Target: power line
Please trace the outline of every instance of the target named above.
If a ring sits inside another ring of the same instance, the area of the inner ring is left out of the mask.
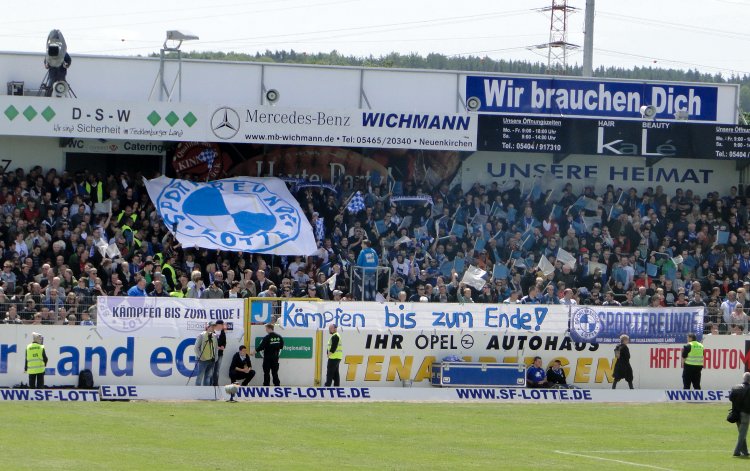
[[[267,41],[270,39],[303,37],[312,41],[316,39],[329,39],[350,36],[354,34],[365,34],[380,33],[407,29],[412,29],[468,22],[485,19],[493,19],[530,13],[532,11],[524,9],[512,11],[495,12],[471,15],[445,17],[422,20],[374,25],[330,29],[324,30],[267,35],[238,38],[202,41],[196,41],[192,43],[198,45],[233,43],[250,46],[279,43],[285,41]],[[108,50],[84,51],[83,53],[117,52],[131,50],[141,50],[147,48],[119,48]],[[339,35],[328,36],[324,38],[309,38],[308,35],[319,35],[327,33],[347,33]],[[250,41],[257,41],[261,43],[241,44]]]

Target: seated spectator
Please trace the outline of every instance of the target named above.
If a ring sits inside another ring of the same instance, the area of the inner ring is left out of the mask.
[[[549,387],[549,383],[546,377],[545,371],[542,366],[542,360],[540,356],[534,357],[532,365],[528,368],[526,376],[527,382],[527,387],[532,388],[544,388]]]
[[[570,388],[567,382],[565,372],[563,368],[560,360],[554,360],[551,366],[547,370],[546,374],[546,378],[548,382],[551,387],[566,388]]]

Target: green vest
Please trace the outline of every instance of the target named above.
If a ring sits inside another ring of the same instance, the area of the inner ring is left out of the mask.
[[[185,297],[185,293],[180,289],[181,290],[178,290],[170,292],[170,296],[172,297],[179,298],[183,298]]]
[[[26,361],[27,363],[26,368],[28,374],[39,374],[45,372],[45,366],[43,356],[44,346],[37,343],[30,343],[26,349]]]
[[[328,358],[341,360],[343,357],[343,348],[341,338],[338,333],[333,333],[329,339],[328,346],[328,351],[330,352],[332,341],[334,337],[338,337],[338,342],[337,346],[336,351],[330,354]]]
[[[688,344],[692,347],[685,361],[686,365],[700,366],[704,366],[704,346],[700,343],[696,341],[692,341]]]

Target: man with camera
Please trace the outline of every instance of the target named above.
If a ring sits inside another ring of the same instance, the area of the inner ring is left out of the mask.
[[[215,331],[216,329],[216,323],[212,320],[205,329],[197,338],[194,346],[197,363],[196,385],[212,386],[213,372],[216,363],[218,348],[218,336]]]

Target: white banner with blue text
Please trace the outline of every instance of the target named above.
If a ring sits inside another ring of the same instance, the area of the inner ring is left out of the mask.
[[[97,333],[103,337],[113,337],[194,338],[204,330],[210,321],[223,320],[227,338],[242,338],[244,334],[244,303],[242,299],[202,299],[159,297],[108,297],[102,296],[97,299]]]
[[[466,329],[479,330],[556,333],[560,334],[565,333],[568,328],[568,306],[551,305],[442,304],[432,303],[382,303],[374,302],[352,303],[287,301],[282,304],[281,315],[278,322],[285,328],[292,327],[312,329],[321,329],[330,324],[336,324],[341,327],[348,327],[399,331],[430,330],[449,330],[458,331]]]

